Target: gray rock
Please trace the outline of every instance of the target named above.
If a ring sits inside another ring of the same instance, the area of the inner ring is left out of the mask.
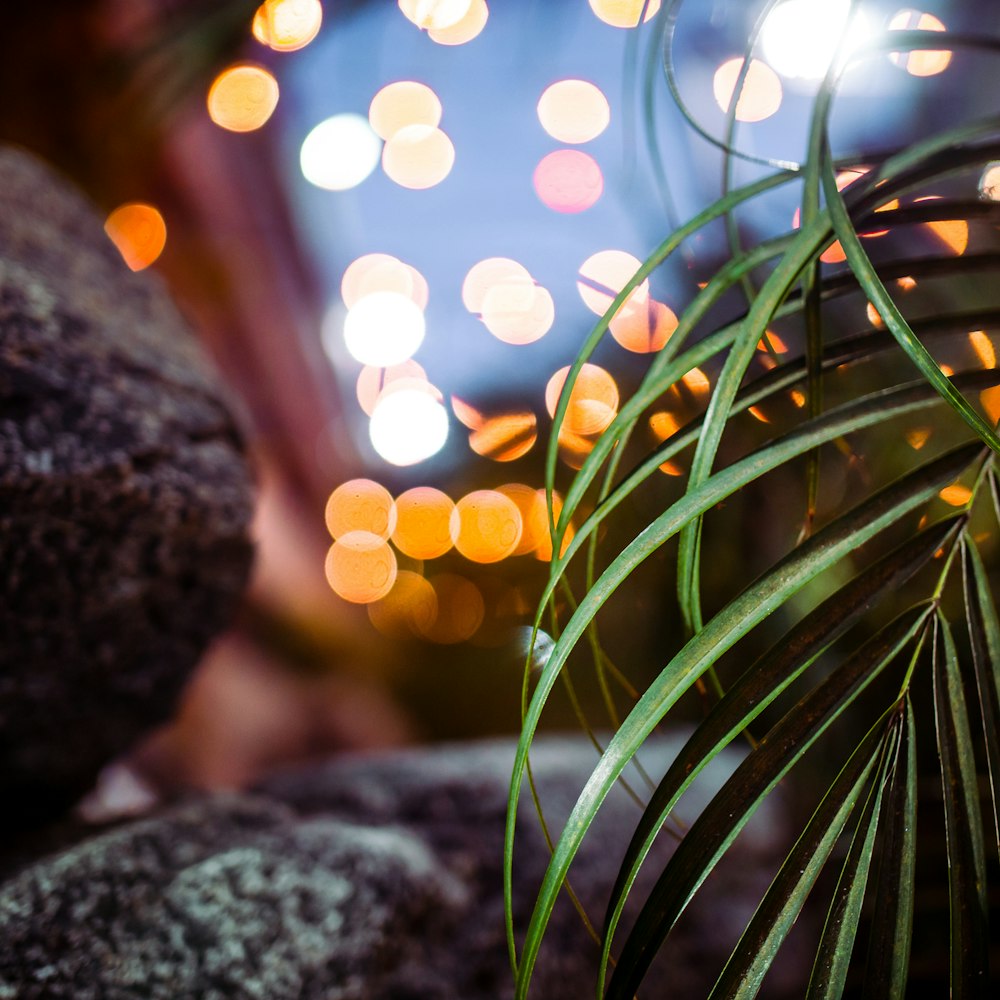
[[[225,624],[245,583],[252,555],[246,532],[251,514],[251,484],[241,445],[217,380],[155,275],[128,272],[93,209],[67,183],[24,152],[0,147],[0,787],[8,829],[56,812],[86,789],[103,763],[126,748],[142,730],[167,717],[183,682],[209,639]]]
[[[217,798],[191,803],[101,837],[24,870],[0,888],[0,998],[266,998],[270,1000],[494,1000],[512,993],[503,923],[501,864],[506,793],[513,753],[509,740],[339,760],[275,777],[253,797]],[[786,824],[780,803],[768,803],[739,842],[739,848],[707,886],[654,975],[668,978],[670,996],[693,997],[706,992],[772,875]],[[598,952],[571,906],[561,898],[540,955],[531,995],[556,1000],[593,995]],[[573,884],[593,919],[599,923],[623,848],[640,813],[628,796],[617,789],[609,797],[573,868]],[[532,762],[541,798],[557,831],[596,758],[592,748],[581,739],[541,739]],[[548,853],[527,800],[519,823],[515,886],[515,922],[523,932]],[[731,757],[691,793],[688,816],[722,780]],[[644,762],[657,774],[680,744],[659,740]],[[670,852],[672,841],[665,837],[651,869]]]

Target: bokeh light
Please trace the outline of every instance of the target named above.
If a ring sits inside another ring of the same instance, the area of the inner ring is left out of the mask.
[[[499,286],[511,286],[525,288],[534,288],[534,282],[529,272],[521,264],[509,258],[495,257],[485,259],[475,264],[468,272],[463,282],[461,295],[466,309],[475,314],[482,314],[485,296],[493,288]]]
[[[371,416],[382,394],[393,384],[409,379],[408,385],[414,382],[427,382],[426,370],[417,362],[410,359],[397,365],[382,367],[366,365],[359,374],[356,385],[356,393],[359,404],[366,415]]]
[[[341,296],[346,306],[350,309],[364,296],[377,292],[394,292],[410,298],[421,309],[426,308],[429,296],[427,281],[417,269],[390,255],[380,253],[364,254],[351,263],[345,271],[341,283]]]
[[[676,315],[667,305],[648,297],[645,302],[635,302],[631,296],[611,320],[609,328],[612,336],[619,345],[632,353],[649,353],[661,350],[678,326],[678,320]]]
[[[587,457],[593,450],[597,435],[581,435],[562,426],[558,435],[558,456],[566,465],[575,470],[581,469]]]
[[[497,491],[512,501],[517,507],[521,516],[522,526],[521,536],[510,556],[517,556],[531,554],[548,538],[547,517],[544,492],[522,483],[509,483],[498,487]]]
[[[378,536],[367,532],[355,531],[338,538],[328,551],[325,564],[326,578],[331,588],[344,600],[354,603],[369,603],[385,596],[391,589],[396,578],[398,570],[396,558],[387,542]]]
[[[455,158],[455,152],[451,141],[445,133],[438,128],[426,125],[408,125],[395,132],[385,144],[382,153],[382,165],[387,176],[402,187],[417,190],[427,189],[441,183],[451,171]]]
[[[432,625],[423,632],[427,640],[440,644],[453,644],[466,641],[474,636],[485,618],[485,604],[481,591],[473,582],[457,574],[443,573],[427,578],[437,597],[437,615]]]
[[[454,539],[455,547],[465,558],[478,563],[494,563],[510,556],[516,548],[522,532],[521,514],[517,506],[510,498],[496,490],[477,490],[463,496],[456,504],[457,518],[457,531]]]
[[[383,540],[387,540],[394,530],[397,518],[395,504],[391,495],[383,486],[369,479],[359,478],[345,482],[332,491],[325,508],[325,522],[331,537],[335,540],[357,531],[374,535]]]
[[[252,33],[259,42],[275,51],[288,52],[301,49],[316,37],[322,24],[323,10],[319,0],[266,0],[258,8],[252,21]]]
[[[396,522],[392,537],[392,541],[400,551],[414,559],[425,560],[437,558],[448,552],[453,546],[454,535],[457,531],[455,504],[447,494],[435,488],[423,486],[410,489],[399,495],[396,500]]]
[[[440,451],[446,442],[448,434],[448,417],[445,408],[433,395],[419,389],[407,387],[393,392],[384,394],[377,404],[369,422],[369,436],[375,450],[385,461],[398,466],[408,466],[425,460]]]
[[[915,450],[921,450],[931,436],[933,430],[929,427],[917,427],[906,431],[905,436],[907,443]]]
[[[819,3],[809,0],[786,0],[771,9],[761,28],[760,41],[767,63],[781,76],[806,80],[819,80],[823,78],[835,56],[848,18],[852,18],[840,51],[842,59],[864,45],[871,35],[871,27],[863,13],[857,10],[852,17],[850,0],[823,0]]]
[[[588,257],[580,267],[577,288],[585,305],[598,316],[602,316],[611,305],[613,300],[640,268],[641,262],[631,254],[620,250],[603,250]],[[645,303],[649,293],[649,283],[647,278],[636,287],[623,304],[623,309]]]
[[[350,355],[363,364],[382,367],[399,364],[411,357],[423,341],[425,334],[424,314],[417,304],[399,292],[381,291],[365,295],[349,310],[344,323],[344,340]]]
[[[677,417],[671,411],[657,411],[650,416],[648,421],[650,429],[654,436],[659,442],[663,442],[675,433],[680,428],[681,424]]]
[[[398,7],[407,19],[420,28],[440,30],[455,26],[468,14],[472,0],[398,0]]]
[[[230,131],[245,132],[256,130],[266,123],[277,106],[279,95],[278,82],[268,70],[255,64],[246,63],[232,66],[220,72],[211,85],[207,97],[207,107],[210,118],[217,125]]]
[[[996,353],[992,342],[987,334],[982,330],[969,332],[970,343],[979,361],[984,368],[989,369],[996,368]]]
[[[604,368],[586,362],[578,374],[572,390],[563,425],[566,431],[583,436],[601,433],[613,420],[619,406],[619,391],[614,379]],[[545,391],[545,404],[550,417],[554,417],[559,398],[570,370],[568,366],[559,370],[550,378]]]
[[[166,243],[167,231],[163,216],[153,205],[134,201],[118,207],[109,214],[104,225],[105,232],[117,248],[128,267],[133,271],[141,270],[151,265],[160,256]]]
[[[657,13],[660,7],[660,0],[589,0],[591,8],[599,19],[610,26],[622,28],[632,28],[637,26],[641,16],[646,23]],[[643,17],[643,8],[646,12]]]
[[[867,173],[867,168],[850,168],[838,172],[836,176],[836,186],[838,191],[843,191],[852,183]],[[846,261],[846,255],[839,241],[835,241],[820,255],[820,260],[825,263],[840,263]],[[801,208],[796,208],[793,217],[793,228],[799,229],[801,220]]]
[[[426,85],[415,81],[405,80],[388,84],[377,92],[370,105],[368,117],[372,129],[384,140],[388,140],[402,128],[412,125],[435,127],[440,123],[442,115],[442,105],[436,93]]]
[[[459,21],[445,28],[428,28],[428,37],[433,41],[439,44],[449,46],[462,45],[478,37],[485,27],[489,16],[489,10],[486,0],[472,0],[467,12]]]
[[[538,118],[545,131],[557,141],[568,144],[579,144],[593,140],[606,129],[610,121],[610,106],[603,92],[595,84],[579,79],[565,79],[552,84],[543,92],[537,106]]]
[[[971,498],[972,492],[970,488],[961,484],[953,484],[939,491],[939,496],[945,503],[956,507],[965,506]]]
[[[538,540],[532,554],[541,561],[551,561],[553,552],[552,537],[550,531],[545,489],[540,489],[536,491],[541,503],[540,508],[536,507],[534,514],[536,521],[531,530]],[[552,497],[553,519],[557,524],[563,507],[563,500],[561,495],[554,491]],[[567,528],[562,540],[560,555],[564,554],[576,532],[571,523]]]
[[[482,319],[487,329],[500,340],[511,345],[525,345],[536,341],[545,335],[552,327],[555,317],[554,301],[548,290],[539,286],[510,283],[500,283],[490,287],[483,298]]]
[[[773,116],[781,106],[782,92],[780,80],[771,68],[759,60],[752,59],[743,84],[736,108],[735,117],[737,121],[748,123],[758,122]],[[728,111],[744,60],[738,57],[725,61],[716,71],[713,78],[713,94],[717,105],[724,113]]]
[[[526,411],[502,414],[487,418],[470,434],[469,443],[472,450],[478,455],[499,462],[510,462],[522,457],[530,451],[537,439],[537,419],[534,413]]]
[[[311,130],[303,141],[300,152],[300,167],[305,178],[317,187],[333,191],[348,190],[363,182],[377,166],[381,152],[381,141],[371,128],[366,118],[354,113],[341,113],[322,121]]]
[[[949,50],[915,50],[908,52],[890,53],[890,60],[914,76],[923,77],[935,75],[944,71],[951,62],[952,54]],[[943,32],[947,29],[943,22],[934,15],[911,9],[903,9],[893,16],[888,25],[889,30],[913,30]]]
[[[368,604],[367,609],[370,621],[378,631],[389,638],[401,640],[410,639],[424,634],[433,627],[438,614],[438,597],[432,585],[421,575],[412,571],[400,570],[390,591],[383,597]]]
[[[452,409],[460,423],[472,430],[476,430],[484,424],[485,418],[483,414],[469,403],[452,394],[451,399]]]
[[[996,201],[1000,200],[1000,162],[993,161],[987,164],[980,178],[979,185],[979,192],[981,197],[985,200],[989,200]]]
[[[570,214],[584,211],[596,203],[603,191],[603,177],[600,167],[592,157],[580,150],[560,149],[547,154],[536,167],[533,178],[534,188],[540,200],[553,211]]]

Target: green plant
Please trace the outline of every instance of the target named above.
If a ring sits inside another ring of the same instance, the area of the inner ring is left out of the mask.
[[[578,645],[590,648],[615,730],[559,837],[519,952],[510,916],[507,931],[519,997],[526,997],[551,908],[567,884],[568,868],[606,794],[687,692],[703,685],[713,704],[647,802],[628,849],[598,937],[603,951],[597,996],[633,997],[653,957],[698,888],[765,798],[817,743],[828,748],[824,792],[718,979],[712,998],[755,996],[780,946],[833,856],[840,866],[817,947],[808,997],[841,997],[850,976],[872,997],[903,996],[908,977],[918,850],[918,750],[928,745],[938,764],[947,841],[952,996],[982,995],[988,981],[987,853],[1000,848],[1000,624],[978,538],[990,518],[992,538],[1000,521],[996,459],[1000,438],[975,403],[977,395],[1000,382],[995,364],[946,376],[930,346],[1000,321],[984,284],[971,293],[968,278],[996,266],[992,251],[871,260],[861,236],[888,223],[894,230],[942,220],[996,220],[995,204],[970,198],[923,200],[874,216],[894,200],[981,168],[1000,154],[1000,118],[970,122],[884,155],[832,155],[828,122],[843,65],[835,63],[815,95],[806,160],[729,192],[734,115],[743,77],[730,104],[725,150],[727,189],[717,202],[671,234],[646,261],[589,335],[570,372],[553,423],[564,420],[574,379],[633,290],[705,226],[723,219],[733,252],[680,316],[678,328],[576,475],[552,528],[555,557],[534,627],[553,627],[556,640],[540,672],[524,671],[523,725],[511,786],[505,859],[509,915],[514,828],[522,789],[530,786],[529,751],[547,701]],[[713,524],[704,520],[721,501],[781,470],[803,478],[806,501],[799,541],[762,575],[720,598],[715,613],[703,614],[701,552]],[[596,617],[641,564],[675,538],[678,601],[687,637],[620,720],[611,688],[620,673],[601,646]],[[915,449],[908,470],[847,509],[819,511],[821,464],[831,443],[884,455],[902,421],[929,418],[949,445],[930,461]],[[627,934],[615,936],[623,906],[646,855],[681,795],[705,765],[743,732],[752,750],[681,841]],[[722,365],[706,412],[620,473],[641,416],[690,370],[715,358]],[[690,457],[686,488],[618,552],[604,558],[597,529],[650,482],[661,463]],[[733,213],[793,180],[802,182],[801,229],[743,250]],[[998,51],[1000,41],[921,31],[885,33],[853,58],[933,49]],[[808,409],[757,447],[741,445],[745,411],[783,398],[793,387],[804,391]],[[757,378],[748,373],[758,347],[780,321],[800,327],[804,353]],[[828,311],[852,287],[866,297],[885,327],[845,336],[832,330]],[[928,316],[907,319],[886,285],[902,277],[943,289]],[[644,78],[651,89],[660,50],[675,94],[670,39],[680,2],[665,3]],[[735,669],[729,652],[770,627],[770,647],[746,670]],[[720,326],[713,311],[734,288],[747,296],[743,314]],[[853,387],[841,403],[824,406],[824,391],[844,365]],[[850,275],[821,268],[819,257],[835,239],[842,245]],[[962,476],[969,490],[946,517],[938,495]],[[976,769],[989,772],[991,817],[985,824]],[[867,964],[859,937],[865,905],[879,913],[869,933]],[[841,194],[837,169],[862,164],[867,170]],[[555,487],[557,443],[554,431],[546,462],[549,494]],[[584,591],[578,599],[570,571],[583,563]],[[589,502],[593,507],[567,543],[567,530]],[[973,737],[972,705],[978,705],[982,736]]]

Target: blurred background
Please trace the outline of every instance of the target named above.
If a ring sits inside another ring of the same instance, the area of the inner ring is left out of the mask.
[[[326,752],[516,731],[530,625],[551,557],[544,502],[545,448],[564,371],[615,294],[669,232],[732,187],[803,156],[810,106],[850,3],[783,2],[764,22],[735,112],[734,145],[746,158],[724,159],[727,114],[751,33],[766,4],[717,0],[660,8],[659,0],[200,0],[53,0],[6,9],[0,45],[0,138],[33,149],[76,179],[107,215],[106,230],[131,268],[158,271],[226,377],[242,414],[259,484],[255,577],[239,620],[205,657],[175,721],[153,736],[137,755],[148,780],[172,786],[239,787],[273,766]],[[983,53],[934,51],[867,58],[846,72],[832,123],[835,151],[858,155],[843,184],[863,173],[866,160],[962,117],[984,115],[995,101],[990,60]],[[677,317],[731,251],[722,225],[708,228],[634,292],[582,374],[558,442],[557,489],[564,492],[573,474],[676,327]],[[805,514],[804,478],[793,468],[732,499],[706,538],[706,604],[711,607],[794,544]],[[615,610],[600,619],[602,643],[623,675],[612,694],[620,709],[682,642],[668,549],[637,572]],[[928,441],[932,429],[908,427],[876,435],[865,462],[848,446],[824,460],[820,518],[853,492],[882,481]],[[996,229],[957,217],[871,236],[872,256],[954,257],[993,246]],[[846,47],[889,27],[980,32],[988,5],[934,1],[917,10],[879,1],[864,4]],[[642,455],[703,409],[718,369],[695,369],[647,415],[629,448]],[[659,477],[624,506],[601,544],[612,555],[683,488],[684,463],[665,464]],[[790,183],[738,216],[737,238],[746,247],[792,227],[801,188]],[[796,392],[740,419],[740,453],[797,419],[805,397]],[[921,197],[994,199],[1000,179],[985,166]],[[849,291],[825,317],[833,333],[879,326],[863,298]],[[990,337],[941,345],[942,365],[995,364]],[[791,322],[760,347],[758,372],[802,350],[802,332]],[[917,314],[941,308],[941,290],[902,274],[896,288]],[[580,668],[576,698],[598,727],[611,723],[591,670]],[[670,13],[679,108],[668,92],[658,34]],[[698,329],[738,317],[746,302],[734,291]],[[551,726],[575,726],[573,697],[553,709]],[[823,259],[834,269],[844,260],[835,245]],[[873,367],[861,382],[881,384]]]

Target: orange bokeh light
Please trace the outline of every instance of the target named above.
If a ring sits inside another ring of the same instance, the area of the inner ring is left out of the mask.
[[[325,520],[328,531],[335,540],[354,532],[370,533],[385,541],[393,531],[396,521],[396,511],[391,494],[379,484],[371,480],[360,478],[343,483],[334,490],[328,499],[325,510]]]
[[[737,121],[749,123],[762,121],[774,115],[780,107],[782,96],[782,87],[777,74],[761,60],[752,59],[750,63],[737,104],[735,115]],[[743,58],[737,57],[724,62],[716,71],[713,78],[713,92],[717,105],[723,112],[727,112],[743,65]]]
[[[259,42],[275,51],[288,52],[301,49],[315,38],[321,28],[323,13],[322,6],[319,0],[267,0],[258,7],[252,22],[252,33]]]
[[[438,128],[426,125],[408,125],[395,132],[385,144],[382,155],[382,165],[387,176],[402,187],[417,190],[427,189],[441,183],[449,174],[454,163],[455,151],[451,141],[445,133]]]
[[[538,118],[545,131],[553,138],[560,142],[573,145],[591,141],[606,129],[610,121],[610,108],[607,98],[597,86],[587,81],[576,79],[565,79],[552,84],[543,92],[537,106]]]
[[[485,616],[485,605],[481,591],[469,580],[456,574],[437,574],[428,579],[437,596],[437,615],[432,625],[424,630],[423,635],[427,640],[440,644],[454,644],[468,640],[477,632]]]
[[[978,358],[983,367],[989,369],[996,368],[996,355],[994,347],[991,340],[983,330],[969,332],[969,337],[970,343]]]
[[[926,443],[932,434],[932,429],[928,427],[919,427],[907,431],[905,437],[908,444],[915,450],[920,450]]]
[[[923,77],[935,75],[944,71],[950,63],[952,56],[951,50],[915,50],[915,51],[890,53],[890,60],[912,75]],[[905,9],[898,12],[889,22],[889,30],[914,30],[944,32],[946,28],[943,22],[932,14],[920,12],[912,9]]]
[[[838,172],[836,178],[836,186],[838,191],[842,191],[848,186],[868,172],[868,168],[851,168]],[[846,261],[846,255],[839,241],[835,241],[820,255],[820,260],[825,263],[840,263]],[[793,228],[798,229],[800,226],[801,210],[796,208],[793,218]]]
[[[429,295],[427,283],[422,274],[415,268],[390,255],[380,253],[364,254],[351,263],[345,271],[341,283],[341,296],[348,309],[353,308],[361,298],[377,292],[393,292],[409,298],[422,309],[426,308]]]
[[[671,436],[680,428],[681,424],[677,417],[672,413],[668,411],[659,411],[652,414],[649,418],[649,426],[654,436],[658,441],[662,442]]]
[[[644,302],[634,302],[631,297],[619,310],[611,320],[609,328],[612,336],[619,345],[634,353],[651,353],[661,350],[678,326],[677,315],[665,304],[648,297]]]
[[[510,286],[526,288],[534,288],[534,282],[529,272],[518,262],[508,258],[496,257],[484,259],[472,266],[464,279],[461,292],[463,303],[468,311],[477,314],[482,313],[485,297],[490,290],[497,286]]]
[[[633,28],[639,24],[640,18],[646,23],[660,10],[660,0],[589,0],[591,8],[599,19],[610,26],[622,28]]]
[[[431,559],[440,557],[452,548],[456,525],[455,504],[446,493],[431,487],[416,487],[402,493],[396,500],[396,522],[392,537],[392,541],[400,551],[414,559]]]
[[[207,107],[210,118],[217,125],[230,131],[241,132],[253,131],[264,125],[271,116],[277,104],[279,95],[278,85],[273,75],[265,67],[246,63],[232,66],[222,71],[214,80],[207,95]]]
[[[939,493],[939,497],[947,504],[957,507],[966,505],[971,498],[972,492],[969,487],[959,484],[954,484],[942,489]]]
[[[598,316],[602,316],[611,305],[613,300],[640,268],[641,262],[631,254],[620,250],[604,250],[590,256],[580,267],[577,288],[585,305]],[[649,283],[647,278],[636,287],[623,305],[623,309],[645,303],[649,293]]]
[[[372,129],[384,140],[388,140],[402,128],[412,125],[435,127],[441,122],[442,108],[440,100],[434,91],[426,85],[415,81],[404,80],[388,84],[377,92],[371,102],[368,115]]]
[[[578,374],[572,390],[563,425],[564,431],[583,436],[600,434],[613,420],[619,406],[619,391],[614,378],[603,368],[586,362]],[[545,391],[545,404],[550,417],[554,418],[557,404],[569,371],[569,365],[559,370],[550,378]]]
[[[522,522],[522,531],[520,539],[511,554],[513,556],[527,555],[535,551],[548,536],[544,491],[539,491],[525,484],[517,483],[509,483],[498,487],[497,491],[510,499],[517,507],[520,513]]]
[[[570,214],[581,212],[591,207],[600,197],[603,191],[603,177],[600,167],[592,157],[582,151],[573,149],[560,149],[547,154],[537,165],[533,177],[534,188],[540,200],[553,211]]]
[[[484,29],[488,20],[489,12],[486,0],[472,0],[467,12],[459,21],[445,28],[428,28],[428,37],[433,41],[441,45],[452,46],[464,44],[476,38]]]
[[[471,449],[478,455],[500,462],[512,461],[522,457],[530,451],[537,439],[537,418],[533,412],[517,412],[498,415],[484,419],[479,427],[473,430],[469,439]]]
[[[165,223],[161,214],[153,205],[136,202],[122,205],[110,213],[104,225],[105,232],[118,249],[128,267],[135,272],[151,265],[160,255],[165,245],[167,233]]]
[[[467,15],[471,6],[471,0],[398,0],[398,7],[407,19],[420,28],[442,30],[458,25]]]
[[[485,326],[498,339],[510,345],[525,345],[537,341],[551,329],[555,318],[554,300],[548,290],[543,287],[505,282],[491,285],[483,299],[481,317]]]
[[[553,552],[545,490],[541,489],[535,491],[541,503],[536,507],[533,513],[535,521],[531,529],[532,534],[538,541],[533,551],[534,557],[542,561],[551,561]],[[552,497],[553,519],[557,523],[563,509],[563,500],[558,492],[554,492]],[[567,528],[562,540],[560,555],[564,554],[575,534],[571,523]]]
[[[335,541],[328,552],[325,563],[326,578],[332,589],[343,599],[353,603],[369,603],[383,597],[390,591],[397,576],[397,565],[396,558],[387,542],[377,535],[362,531],[352,531]]]
[[[461,498],[456,505],[458,517],[456,534],[454,540],[456,549],[469,560],[480,563],[493,563],[510,556],[516,548],[522,532],[522,521],[520,512],[516,504],[502,493],[492,490],[478,490],[470,493]]]
[[[375,407],[381,396],[392,384],[406,379],[409,386],[415,383],[428,383],[425,369],[417,362],[410,359],[399,364],[383,368],[367,365],[363,367],[356,384],[356,395],[362,410],[369,417],[373,414]]]
[[[390,591],[383,597],[367,605],[369,619],[378,631],[389,638],[406,640],[425,633],[432,628],[438,613],[438,597],[432,585],[421,575],[412,571],[400,570]]]

